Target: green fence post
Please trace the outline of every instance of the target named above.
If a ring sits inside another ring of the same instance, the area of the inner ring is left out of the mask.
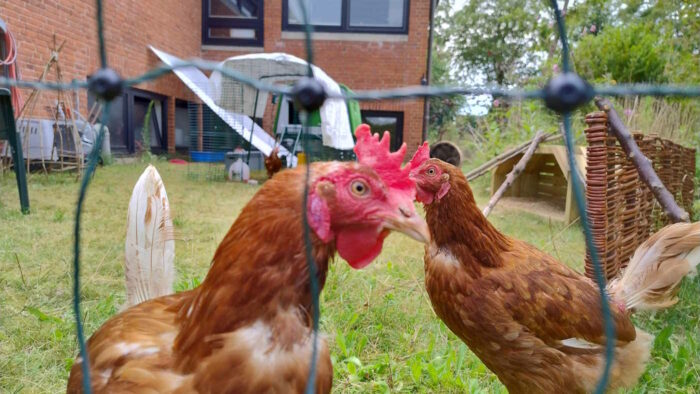
[[[9,143],[13,158],[19,194],[21,210],[23,214],[28,214],[30,210],[26,177],[23,161],[21,143],[18,137],[15,122],[11,100],[11,94],[9,90],[5,89],[0,89],[0,139],[6,139]]]

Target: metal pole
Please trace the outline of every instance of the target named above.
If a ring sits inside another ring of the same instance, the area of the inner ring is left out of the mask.
[[[255,117],[257,113],[257,106],[259,95],[260,90],[256,90],[256,94],[251,122],[251,128],[249,144],[249,148],[248,150],[246,163],[249,167],[250,166],[249,164],[251,153],[253,147],[252,142],[255,123]]]
[[[13,167],[16,173],[16,178],[19,194],[21,213],[28,214],[30,210],[27,183],[22,151],[21,142],[18,136],[11,101],[12,103],[11,94],[3,88],[0,92],[0,105],[2,113],[2,117],[5,122],[7,136],[14,163]]]
[[[430,0],[429,23],[428,49],[426,69],[426,85],[430,85],[432,61],[432,49],[434,25],[434,18],[435,0]],[[422,134],[422,141],[427,140],[427,135],[429,123],[430,111],[430,106],[429,97],[424,97],[424,114]]]

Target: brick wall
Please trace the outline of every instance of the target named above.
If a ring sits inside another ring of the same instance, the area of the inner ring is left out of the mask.
[[[19,65],[23,79],[37,80],[50,56],[54,33],[59,44],[65,40],[65,45],[59,56],[64,81],[68,82],[73,79],[84,79],[99,66],[94,0],[62,0],[54,1],[32,0],[0,0],[0,14],[14,34],[19,44]],[[198,28],[201,23],[201,0],[178,0],[179,7],[173,7],[174,0],[120,0],[104,2],[105,34],[109,64],[124,77],[136,76],[157,65],[158,61],[146,46],[151,44],[176,55],[186,57],[199,54],[201,43],[201,34]],[[152,83],[144,84],[137,87],[166,95],[186,99],[192,98],[192,94],[172,75]],[[85,91],[80,91],[82,110],[86,108],[87,96]],[[53,81],[56,75],[52,71],[46,79]]]
[[[351,37],[343,33],[326,34],[326,39],[314,39],[314,63],[339,83],[343,83],[354,90],[367,89],[394,88],[407,85],[418,85],[426,71],[430,0],[412,0],[410,4],[409,27],[408,36],[374,35],[364,37],[387,38],[383,41],[367,41],[347,40],[339,41],[331,38]],[[305,42],[298,34],[282,32],[282,0],[265,0],[264,52],[285,52],[305,59]],[[362,102],[360,108],[370,110],[400,111],[404,113],[403,136],[411,154],[421,143],[423,116],[423,100],[379,102]],[[238,54],[249,53],[245,50],[237,52],[204,50],[202,54],[205,58],[219,60]],[[273,119],[272,114],[265,114],[264,127],[271,127]],[[361,33],[352,38],[362,37]],[[296,38],[289,38],[290,34]]]
[[[201,43],[201,0],[120,0],[104,2],[105,37],[109,64],[125,77],[136,76],[156,66],[159,62],[147,45],[151,45],[183,58],[198,56],[212,60],[220,60],[252,51],[246,48],[219,50],[203,49]],[[19,43],[19,67],[24,79],[37,81],[49,57],[54,33],[59,44],[65,40],[65,45],[59,56],[64,81],[84,79],[99,66],[94,0],[0,0],[0,17],[6,21]],[[378,41],[357,41],[358,35],[353,39],[338,33],[330,39],[314,40],[315,63],[333,78],[355,90],[398,87],[405,85],[417,85],[425,74],[430,0],[413,0],[410,5],[409,32],[407,37],[374,36]],[[265,0],[264,52],[285,52],[305,58],[304,39],[282,31],[282,0]],[[420,142],[423,114],[423,100],[376,102],[361,103],[361,108],[404,112],[404,140],[412,151]],[[168,103],[169,110],[174,107],[174,98],[196,101],[195,97],[173,74],[137,87],[168,96],[173,103]],[[46,93],[38,107],[40,111],[55,100],[55,93]],[[168,131],[170,143],[174,145],[174,114],[169,114]],[[80,110],[87,111],[87,93],[83,91],[79,92]],[[271,123],[271,116],[266,114],[266,123]],[[53,71],[46,79],[55,80]],[[50,116],[38,112],[35,116]]]

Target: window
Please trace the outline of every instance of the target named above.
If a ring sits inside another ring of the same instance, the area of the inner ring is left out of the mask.
[[[402,28],[404,24],[404,0],[353,0],[350,1],[349,24],[352,27],[398,28]]]
[[[330,0],[310,1],[306,0],[306,4],[310,23],[316,26],[334,26],[338,28],[342,26],[342,0]],[[300,0],[288,0],[289,12],[288,23],[296,25],[303,25],[303,15]]]
[[[133,154],[143,151],[147,142],[150,147],[151,152],[158,153],[167,151],[167,98],[161,95],[133,88],[130,88],[110,103],[109,110],[109,120],[107,124],[110,137],[110,148],[114,154]],[[150,141],[144,142],[142,132],[148,107],[152,100],[154,104],[150,119]],[[91,108],[95,101],[95,97],[88,91],[88,108]]]
[[[154,153],[159,153],[167,151],[167,133],[163,127],[163,105],[165,101],[154,96],[150,95],[142,95],[134,92],[131,96],[131,126],[133,130],[134,146],[134,152],[143,152],[148,145],[150,151]],[[149,122],[150,124],[148,128],[150,141],[145,141],[143,131],[145,126],[146,117],[151,100],[154,104],[151,111]]]
[[[202,11],[203,16],[202,23],[202,38],[203,44],[218,45],[263,46],[263,0],[203,0]]]
[[[400,147],[403,142],[403,112],[366,110],[362,110],[361,113],[363,123],[369,124],[372,134],[377,133],[381,136],[383,136],[384,131],[389,131],[391,135],[391,150],[394,151],[400,148]]]
[[[110,141],[110,150],[114,153],[129,153],[129,143],[126,116],[125,95],[116,97],[111,101],[109,107],[107,128],[109,133]],[[88,90],[88,108],[92,108],[95,101],[93,94]]]
[[[283,0],[283,30],[303,30],[304,21],[300,2],[304,1],[310,22],[316,31],[337,32],[390,33],[406,34],[408,30],[409,0],[289,0]]]
[[[176,100],[175,111],[175,149],[179,151],[187,151],[190,147],[190,138],[189,134],[190,130],[189,107],[191,105],[188,101]]]

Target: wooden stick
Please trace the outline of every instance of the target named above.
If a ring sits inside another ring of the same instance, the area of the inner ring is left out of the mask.
[[[641,180],[648,186],[663,209],[669,218],[673,223],[682,222],[689,222],[689,214],[677,204],[673,196],[665,187],[653,169],[651,161],[643,154],[613,107],[610,101],[604,98],[596,97],[595,102],[598,108],[606,112],[608,117],[609,126],[609,131],[616,137],[627,156],[633,163],[637,169]]]
[[[487,173],[494,167],[521,153],[526,150],[531,143],[531,141],[527,141],[522,144],[503,153],[486,162],[465,175],[467,180],[471,181]],[[562,137],[562,134],[545,134],[544,142],[554,141]]]
[[[530,143],[529,147],[523,156],[513,168],[511,172],[507,176],[505,180],[491,198],[488,204],[483,211],[484,216],[488,216],[491,211],[504,194],[507,189],[522,172],[525,169],[526,165],[532,157],[538,145],[547,136],[543,132],[538,131]]]

